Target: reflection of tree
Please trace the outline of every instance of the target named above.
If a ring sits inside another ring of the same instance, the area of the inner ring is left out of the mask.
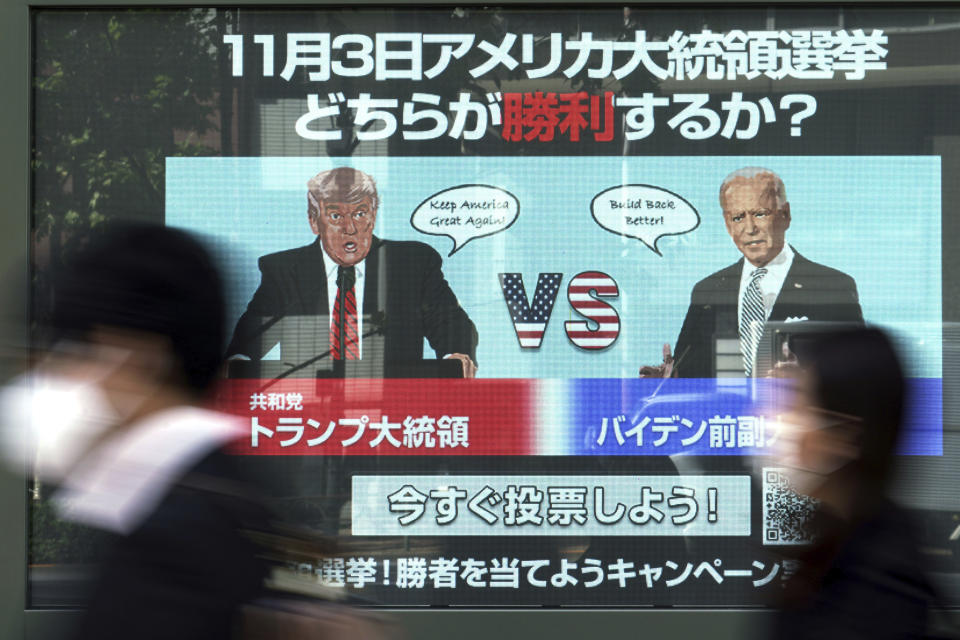
[[[34,96],[35,118],[33,168],[33,282],[31,291],[35,312],[47,307],[49,273],[59,265],[79,231],[94,228],[105,220],[129,216],[157,221],[163,220],[165,157],[215,153],[220,140],[215,134],[217,53],[216,15],[211,11],[140,11],[42,12],[37,15]],[[46,501],[34,500],[31,513],[30,562],[86,562],[96,557],[96,536],[82,527],[59,521]]]
[[[164,163],[167,156],[208,154],[214,150],[201,137],[213,131],[217,36],[214,11],[137,11],[125,12],[100,11],[39,13],[36,26],[34,185],[34,227],[37,240],[49,241],[50,262],[56,265],[64,243],[76,229],[90,228],[109,218],[134,216],[162,221],[164,202]]]
[[[30,537],[28,551],[28,564],[46,564],[67,563],[74,564],[94,562],[101,556],[106,537],[104,533],[71,522],[60,520],[57,516],[53,505],[47,498],[30,501]]]

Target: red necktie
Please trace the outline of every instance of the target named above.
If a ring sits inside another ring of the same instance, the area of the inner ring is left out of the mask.
[[[359,359],[359,339],[355,289],[354,285],[356,280],[355,267],[340,267],[338,269],[337,285],[338,289],[333,311],[333,321],[330,334],[331,354],[334,359]]]

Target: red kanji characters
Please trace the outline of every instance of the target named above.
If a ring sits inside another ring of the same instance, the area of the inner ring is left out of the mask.
[[[604,96],[592,96],[583,91],[557,94],[538,91],[531,93],[503,93],[502,138],[512,142],[537,140],[541,142],[553,141],[558,132],[573,142],[580,142],[582,131],[593,131],[594,140],[601,142],[612,141],[614,132],[614,104],[612,92],[606,92]]]

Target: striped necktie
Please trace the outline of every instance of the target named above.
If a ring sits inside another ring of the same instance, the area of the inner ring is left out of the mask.
[[[754,373],[753,369],[758,345],[763,334],[763,330],[766,317],[759,281],[766,275],[767,269],[761,267],[753,271],[750,277],[750,281],[744,292],[741,304],[739,327],[740,346],[743,359],[745,373],[747,377],[751,377]]]
[[[337,360],[346,359],[359,359],[359,340],[355,289],[356,275],[354,267],[345,267],[339,266],[337,280],[338,289],[333,311],[333,320],[330,337],[332,357]]]

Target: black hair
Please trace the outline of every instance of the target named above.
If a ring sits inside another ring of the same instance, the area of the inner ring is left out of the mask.
[[[71,257],[54,277],[51,323],[52,335],[79,338],[97,326],[139,330],[159,335],[168,339],[180,370],[179,378],[187,391],[200,396],[210,387],[221,363],[225,338],[225,305],[223,284],[211,255],[197,239],[182,230],[145,223],[115,222],[90,237],[88,242]]]
[[[858,329],[827,334],[819,336],[808,345],[802,360],[805,368],[813,375],[813,400],[819,408],[854,418],[862,426],[859,444],[860,456],[856,463],[861,472],[861,479],[874,489],[881,490],[889,475],[901,429],[906,393],[906,385],[900,360],[889,338],[882,331],[875,329]]]

